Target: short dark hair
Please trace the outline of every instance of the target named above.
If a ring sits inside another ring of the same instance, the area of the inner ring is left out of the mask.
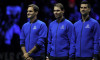
[[[31,4],[27,6],[29,7],[33,7],[34,11],[37,12],[39,11],[39,7],[38,6],[34,4]]]
[[[91,6],[89,2],[87,1],[82,1],[80,5],[81,7],[81,4],[88,4],[88,8],[91,8]]]
[[[54,6],[59,7],[60,7],[61,10],[64,10],[64,6],[60,3],[57,3],[53,6],[56,7]]]

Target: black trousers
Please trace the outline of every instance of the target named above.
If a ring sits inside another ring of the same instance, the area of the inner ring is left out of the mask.
[[[92,60],[92,57],[88,57],[84,58],[82,57],[78,57],[74,60]]]
[[[68,60],[68,57],[54,57],[50,56],[50,60]]]
[[[45,56],[46,57],[44,53],[41,54],[41,56],[37,56],[37,57],[32,57],[34,60],[46,60]],[[30,57],[31,57],[31,56]]]
[[[100,60],[100,51],[99,54],[98,60]]]
[[[34,60],[45,60],[45,58],[40,56],[36,57],[35,56]]]

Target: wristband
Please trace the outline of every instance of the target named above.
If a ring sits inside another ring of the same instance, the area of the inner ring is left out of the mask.
[[[47,59],[50,57],[46,56],[46,60]]]

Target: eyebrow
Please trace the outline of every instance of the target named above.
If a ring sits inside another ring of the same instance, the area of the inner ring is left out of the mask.
[[[52,10],[55,11],[61,11],[59,10]]]
[[[82,8],[89,8],[87,7],[79,7]]]
[[[27,12],[32,12],[32,10],[27,10]]]

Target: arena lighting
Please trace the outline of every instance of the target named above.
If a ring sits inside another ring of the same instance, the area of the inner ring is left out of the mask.
[[[71,0],[67,1],[69,2],[69,7],[72,8],[75,6],[75,0]]]

